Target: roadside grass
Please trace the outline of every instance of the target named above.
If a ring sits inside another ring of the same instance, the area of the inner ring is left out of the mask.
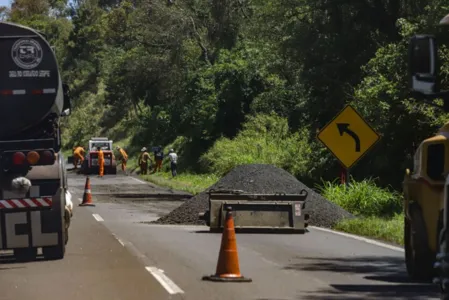
[[[324,182],[321,186],[317,187],[319,191],[323,196],[356,216],[356,219],[344,220],[336,224],[333,229],[349,233],[381,240],[403,246],[404,244],[403,236],[404,216],[402,210],[402,195],[389,189],[378,187],[375,183],[374,179],[367,179],[357,182],[352,179],[347,187],[336,182]]]
[[[170,172],[158,172],[158,173],[146,175],[140,175],[145,180],[151,182],[157,185],[174,189],[191,193],[191,194],[195,195],[201,192],[218,181],[220,177],[213,175],[194,174],[184,173],[179,174],[173,179]]]
[[[368,237],[379,240],[396,244],[402,246],[404,245],[403,231],[404,223],[404,215],[400,213],[391,218],[371,217],[366,217],[342,221],[336,224],[333,229],[336,230],[352,234]]]

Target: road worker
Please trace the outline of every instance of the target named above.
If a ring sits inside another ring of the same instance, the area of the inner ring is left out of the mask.
[[[104,162],[105,164],[104,157],[104,153],[101,147],[97,147],[98,153],[98,161],[99,173],[99,177],[103,177],[104,175]]]
[[[116,148],[118,152],[119,150],[120,156],[119,154],[119,159],[121,162],[121,167],[123,172],[126,173],[126,165],[128,158],[128,156],[124,149],[118,146]]]
[[[163,157],[164,157],[163,150],[162,146],[158,146],[155,152],[154,153],[155,162],[154,173],[158,171],[161,171],[162,167]]]
[[[149,162],[151,162],[151,158],[149,152],[148,154],[147,149],[148,148],[144,147],[141,149],[141,153],[138,160],[139,165],[141,170],[140,174],[145,175],[147,174],[149,165]]]
[[[85,151],[82,146],[78,146],[73,148],[73,160],[74,168],[77,169],[78,162],[80,164],[80,168],[81,167],[84,161]]]
[[[175,154],[174,149],[170,149],[169,152],[168,157],[170,161],[170,165],[172,174],[172,177],[176,177],[177,173],[177,161],[178,157],[176,153]]]

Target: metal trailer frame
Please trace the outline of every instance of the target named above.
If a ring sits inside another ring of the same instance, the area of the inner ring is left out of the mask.
[[[204,220],[209,227],[211,232],[219,232],[223,230],[225,222],[225,217],[228,207],[231,207],[234,216],[235,230],[243,232],[245,231],[252,232],[275,231],[304,234],[308,225],[309,214],[306,208],[306,200],[308,193],[304,188],[300,194],[285,194],[281,193],[267,194],[255,194],[245,193],[240,190],[212,190],[208,191],[209,201],[209,210],[199,214],[199,219]]]

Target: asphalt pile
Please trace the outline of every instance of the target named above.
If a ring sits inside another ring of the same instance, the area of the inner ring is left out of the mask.
[[[272,165],[260,164],[250,164],[236,167],[216,183],[187,201],[167,215],[166,215],[151,223],[161,224],[202,225],[206,223],[198,218],[198,214],[209,209],[207,191],[214,189],[241,190],[247,193],[259,193],[257,194],[270,193],[299,194],[304,189],[309,193],[306,201],[306,208],[309,212],[310,216],[309,224],[314,226],[325,227],[329,228],[339,221],[344,218],[354,218],[353,215],[323,197],[299,181],[292,175],[286,171]]]

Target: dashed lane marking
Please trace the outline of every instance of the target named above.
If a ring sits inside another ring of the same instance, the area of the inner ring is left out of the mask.
[[[146,266],[148,267],[145,267],[148,272],[153,275],[153,276],[165,289],[169,294],[184,294],[184,291],[175,284],[169,277],[165,275],[163,270],[159,269],[156,267]]]
[[[392,250],[400,252],[404,252],[404,249],[395,246],[380,242],[374,240],[359,236],[341,232],[332,230],[330,229],[317,227],[313,226],[309,226],[309,228],[312,228],[317,230],[335,234],[361,241],[374,245],[375,245]]]
[[[99,222],[103,222],[104,220],[101,216],[97,214],[93,214],[93,217]]]

